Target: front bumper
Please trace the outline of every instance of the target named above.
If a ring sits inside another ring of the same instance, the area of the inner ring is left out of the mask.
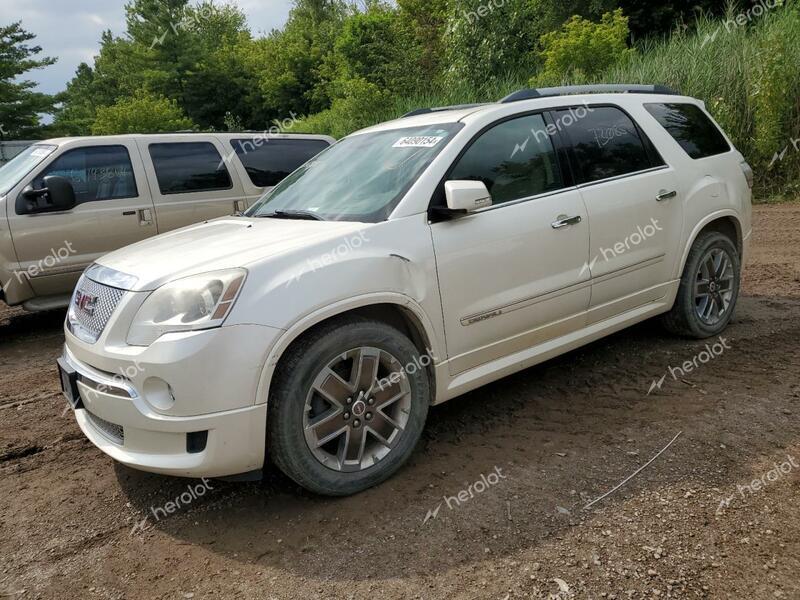
[[[265,455],[266,403],[258,401],[256,394],[263,364],[280,330],[252,325],[240,325],[205,331],[165,336],[148,348],[108,346],[102,343],[86,344],[68,332],[62,361],[77,372],[77,391],[81,399],[74,413],[81,430],[98,448],[119,462],[139,470],[184,477],[220,477],[240,474],[262,468]]]

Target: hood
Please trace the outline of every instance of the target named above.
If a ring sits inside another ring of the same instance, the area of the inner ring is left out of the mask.
[[[133,291],[150,291],[174,279],[217,270],[245,267],[249,264],[307,246],[336,239],[368,228],[371,224],[352,222],[311,221],[264,218],[226,217],[180,229],[145,240],[103,256],[96,264],[136,277],[136,283],[125,287]]]

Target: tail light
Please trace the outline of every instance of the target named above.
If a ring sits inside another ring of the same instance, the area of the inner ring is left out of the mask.
[[[742,170],[746,178],[749,187],[753,190],[754,180],[754,174],[752,169],[746,161],[742,161],[740,164]]]

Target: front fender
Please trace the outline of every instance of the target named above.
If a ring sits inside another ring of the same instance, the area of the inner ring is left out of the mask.
[[[266,403],[269,396],[270,386],[280,359],[294,341],[313,326],[333,317],[364,307],[385,304],[392,304],[411,312],[422,329],[421,333],[429,345],[429,349],[433,357],[443,357],[445,349],[442,342],[436,334],[434,325],[420,304],[413,299],[402,294],[390,292],[376,292],[336,302],[296,320],[277,340],[263,367],[258,386],[256,404]]]

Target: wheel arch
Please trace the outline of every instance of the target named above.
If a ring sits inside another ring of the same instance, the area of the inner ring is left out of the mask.
[[[709,231],[716,231],[729,237],[736,247],[740,259],[742,259],[744,247],[743,239],[742,222],[737,212],[730,210],[725,210],[713,213],[701,221],[697,224],[689,237],[684,249],[679,266],[676,274],[676,278],[680,278],[684,270],[691,249],[700,235]]]
[[[443,345],[436,335],[432,323],[421,306],[408,296],[396,293],[371,294],[332,304],[325,308],[301,317],[282,334],[270,352],[261,373],[257,393],[256,404],[267,403],[269,396],[271,384],[281,359],[293,344],[305,334],[333,319],[348,315],[357,315],[380,321],[395,327],[408,336],[422,354],[429,353],[433,364],[439,363],[444,356]],[[429,366],[428,371],[431,382],[431,390],[436,390],[434,368]]]

